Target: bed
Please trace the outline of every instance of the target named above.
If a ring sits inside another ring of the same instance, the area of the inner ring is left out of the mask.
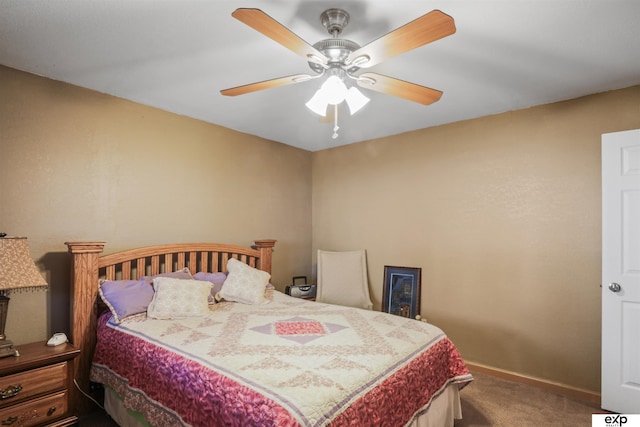
[[[96,382],[104,386],[106,411],[122,426],[215,426],[219,425],[294,426],[357,425],[404,426],[451,426],[461,415],[459,391],[473,379],[454,345],[441,329],[425,322],[374,311],[326,304],[291,297],[275,289],[269,282],[274,240],[256,240],[252,247],[207,243],[174,244],[140,248],[102,255],[105,242],[67,242],[72,261],[72,311],[71,342],[82,351],[74,373],[79,388],[88,392]],[[80,392],[73,399],[82,413],[92,404]]]

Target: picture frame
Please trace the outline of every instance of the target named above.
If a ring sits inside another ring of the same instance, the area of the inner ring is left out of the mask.
[[[414,319],[420,312],[421,271],[421,268],[410,267],[384,266],[384,279],[383,290],[382,311],[392,314]]]

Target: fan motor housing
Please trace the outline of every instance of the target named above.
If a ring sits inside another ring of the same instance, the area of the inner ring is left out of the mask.
[[[312,46],[325,55],[329,60],[329,65],[334,66],[338,65],[350,72],[356,71],[360,68],[355,66],[347,68],[343,67],[346,60],[350,53],[360,48],[358,44],[352,41],[345,39],[332,38],[319,41]],[[324,69],[322,65],[313,62],[309,62],[309,66],[317,73],[322,73],[323,69]]]

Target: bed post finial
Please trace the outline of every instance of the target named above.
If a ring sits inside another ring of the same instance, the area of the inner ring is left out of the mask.
[[[96,335],[97,319],[96,302],[98,290],[98,258],[104,247],[106,242],[65,242],[71,255],[71,308],[70,340],[73,345],[81,351],[76,363],[74,377],[83,391],[89,392],[89,378],[90,366],[96,342]],[[76,410],[80,413],[88,412],[89,401],[76,392],[73,397]]]
[[[271,274],[272,254],[274,246],[277,241],[272,239],[263,239],[259,240],[255,240],[255,248],[260,251],[260,264],[259,268],[267,273]]]

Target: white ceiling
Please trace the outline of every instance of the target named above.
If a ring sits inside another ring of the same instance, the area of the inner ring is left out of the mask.
[[[306,0],[0,0],[0,64],[15,68],[312,151],[433,126],[640,84],[640,0],[462,0],[458,1]],[[311,71],[304,59],[233,18],[230,14],[238,7],[259,8],[311,44],[329,37],[319,19],[322,10],[332,7],[344,8],[352,18],[341,36],[363,45],[436,8],[454,17],[457,33],[367,69],[382,74],[444,91],[441,100],[428,106],[368,90],[362,90],[372,101],[353,117],[341,111],[339,137],[331,139],[333,123],[323,121],[303,106],[320,84],[315,80],[234,97],[221,96],[220,89]]]

